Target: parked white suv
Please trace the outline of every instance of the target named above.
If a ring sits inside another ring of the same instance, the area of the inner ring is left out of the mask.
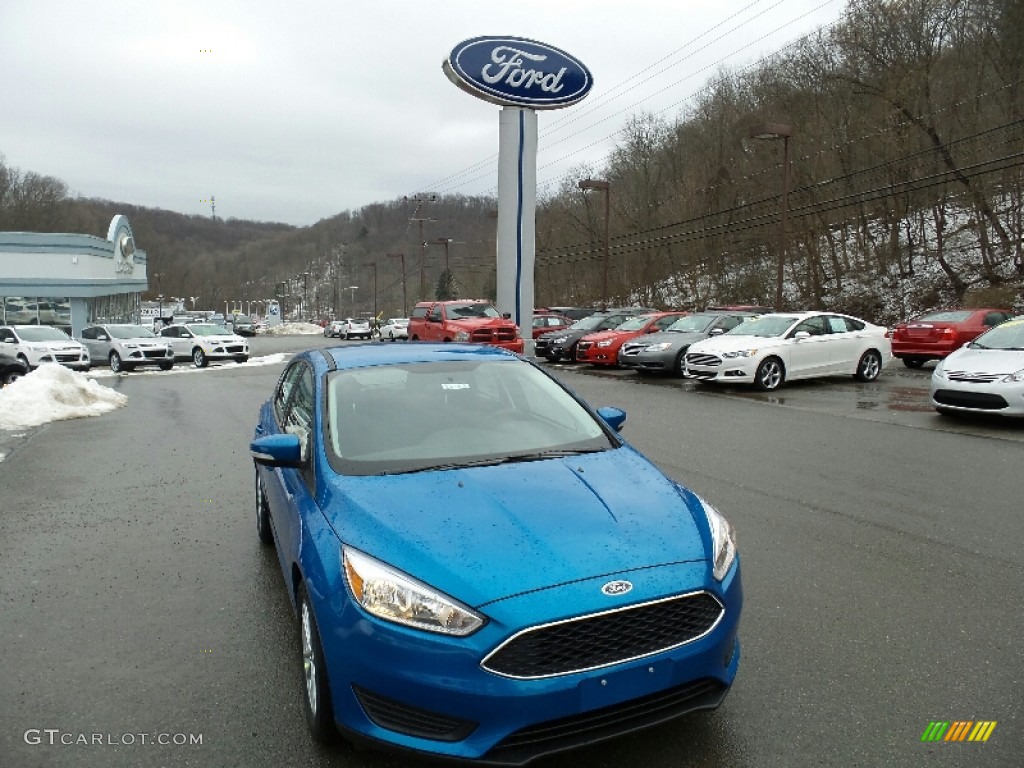
[[[171,325],[160,330],[160,338],[171,344],[175,359],[191,360],[197,369],[206,367],[211,360],[219,360],[232,359],[239,363],[246,362],[249,358],[249,348],[247,340],[230,332],[223,325],[212,323],[188,323]]]
[[[76,370],[87,371],[91,368],[91,360],[86,347],[73,339],[60,329],[52,326],[38,325],[12,325],[0,327],[0,348],[19,359],[32,370],[44,363],[55,362]]]
[[[349,318],[344,321],[341,331],[341,338],[347,339],[358,338],[370,339],[372,335],[372,328],[369,320],[362,318],[355,319]]]
[[[79,336],[79,340],[86,346],[93,361],[97,363],[108,361],[112,372],[132,371],[136,366],[149,365],[156,365],[162,370],[169,370],[174,365],[174,354],[169,342],[156,336],[153,332],[143,326],[131,324],[104,324],[86,327]]]

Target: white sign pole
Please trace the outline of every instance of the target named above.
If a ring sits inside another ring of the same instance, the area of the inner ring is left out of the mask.
[[[537,128],[537,115],[534,110],[515,107],[503,107],[499,120],[498,202],[496,273],[496,301],[499,312],[508,313],[520,329],[521,335],[527,345],[526,354],[532,353],[532,328],[534,303],[536,178]]]

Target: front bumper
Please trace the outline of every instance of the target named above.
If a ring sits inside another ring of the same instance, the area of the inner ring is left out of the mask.
[[[118,351],[121,357],[123,363],[136,367],[144,365],[157,365],[170,363],[174,363],[174,357],[173,350],[169,347],[164,348],[138,348],[132,349],[126,348]]]
[[[696,583],[696,589],[712,594],[725,608],[708,633],[678,647],[587,671],[530,679],[511,678],[482,668],[485,658],[522,628],[521,615],[531,615],[530,627],[573,618],[551,614],[551,596],[532,594],[492,603],[485,610],[490,621],[474,635],[460,639],[418,632],[367,617],[349,598],[347,591],[329,596],[316,607],[338,725],[348,732],[395,747],[436,755],[504,764],[521,764],[535,757],[630,732],[699,709],[715,708],[725,698],[737,672],[740,656],[738,630],[742,593],[738,561],[722,583],[711,582],[706,561],[664,568],[677,590],[680,583]],[[589,579],[584,584],[561,587],[559,605],[583,606],[581,613],[592,613],[596,604],[588,593],[599,595],[607,612],[607,600]]]
[[[930,392],[932,405],[939,409],[955,412],[1012,416],[1024,416],[1024,382],[1004,383],[997,381],[965,381],[947,378],[937,378],[933,376]]]
[[[73,370],[86,371],[90,370],[91,366],[91,360],[89,356],[86,352],[79,353],[61,352],[46,352],[38,354],[33,358],[29,357],[29,364],[32,369],[46,363],[57,363]]]
[[[609,365],[613,366],[618,364],[618,348],[613,346],[601,347],[593,343],[582,341],[577,345],[575,361],[582,363],[587,363],[595,365]]]

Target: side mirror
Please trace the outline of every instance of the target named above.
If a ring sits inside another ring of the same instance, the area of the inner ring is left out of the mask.
[[[512,318],[511,317],[511,313],[509,312],[504,312],[506,313],[502,313],[502,318],[507,320]]]
[[[102,341],[109,341],[110,337],[104,334],[102,334],[97,336],[97,340]]]
[[[302,467],[302,442],[299,436],[294,434],[277,434],[259,438],[252,441],[250,445],[250,453],[254,461],[260,465],[272,467]]]
[[[6,338],[3,340],[5,344],[6,343],[11,344],[15,344],[16,340],[12,338]]]
[[[721,328],[713,328],[709,333],[710,336],[715,336],[720,335],[725,333],[725,329]]]
[[[598,415],[616,432],[620,431],[626,419],[626,412],[618,408],[609,406],[604,406],[597,409]]]
[[[810,338],[810,333],[806,331],[799,331],[793,334],[793,338],[798,339],[803,339]]]

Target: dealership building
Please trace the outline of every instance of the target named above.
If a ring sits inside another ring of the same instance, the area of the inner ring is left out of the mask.
[[[56,325],[76,337],[86,325],[103,322],[139,323],[141,319],[140,297],[148,289],[146,252],[136,249],[130,223],[125,215],[116,215],[111,221],[106,239],[91,235],[60,233],[0,232],[0,325]]]

